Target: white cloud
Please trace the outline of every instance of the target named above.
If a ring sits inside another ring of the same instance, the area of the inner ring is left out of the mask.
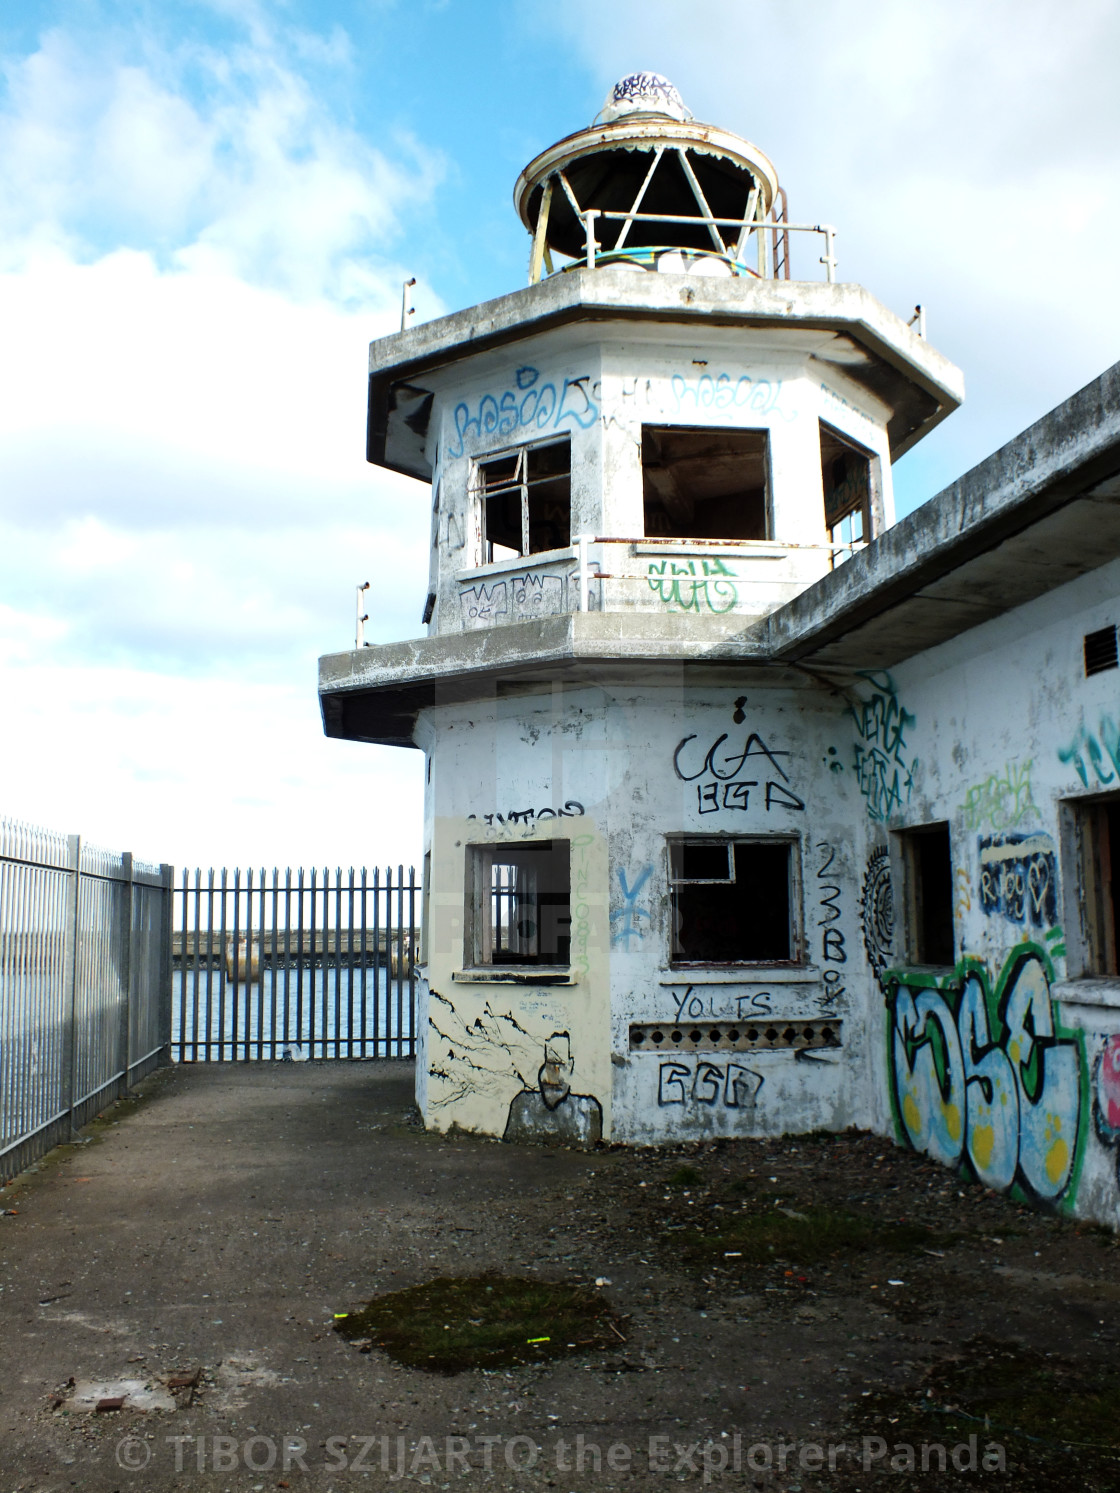
[[[249,35],[224,53],[143,32],[50,30],[30,57],[2,62],[0,233],[0,701],[0,811],[183,863],[414,860],[420,832],[420,756],[324,739],[315,694],[315,656],[353,645],[354,584],[370,578],[378,587],[371,639],[416,633],[427,571],[427,497],[421,486],[368,467],[364,459],[366,343],[394,326],[403,272],[390,258],[410,213],[431,196],[440,162],[412,140],[375,150],[349,126],[304,71],[350,67],[347,38],[279,30],[256,6],[236,7]]]

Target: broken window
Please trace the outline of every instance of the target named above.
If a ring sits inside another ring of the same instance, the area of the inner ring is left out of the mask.
[[[829,426],[820,422],[820,440],[825,519],[834,566],[868,543],[872,535],[872,501],[873,459],[871,454],[849,441]]]
[[[546,445],[526,447],[477,463],[474,488],[482,505],[483,564],[571,546],[570,441],[566,439]]]
[[[571,925],[570,896],[570,848],[568,840],[529,842],[515,846],[469,846],[468,893],[473,931],[473,962],[477,965],[529,965],[568,966],[570,957]]]
[[[1095,801],[1074,803],[1073,808],[1078,834],[1078,866],[1081,896],[1078,901],[1083,909],[1085,943],[1082,973],[1093,976],[1117,976],[1120,972],[1120,864],[1120,794]]]
[[[906,890],[906,927],[909,961],[918,964],[951,966],[954,962],[953,880],[949,824],[941,823],[905,831],[900,835],[904,853],[904,883]]]
[[[788,962],[797,959],[796,898],[796,842],[776,837],[754,840],[707,837],[669,842],[672,913],[672,965]]]
[[[686,539],[762,540],[770,537],[768,431],[712,428],[700,429],[642,426],[643,493],[646,536]]]

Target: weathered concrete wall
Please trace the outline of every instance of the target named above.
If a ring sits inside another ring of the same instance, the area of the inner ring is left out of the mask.
[[[729,541],[724,550],[706,543],[601,544],[592,551],[591,607],[604,610],[659,609],[761,616],[829,572],[817,421],[824,420],[876,457],[876,526],[893,522],[887,407],[832,366],[810,356],[814,345],[835,343],[834,337],[807,331],[793,350],[751,329],[607,326],[570,328],[459,364],[429,379],[436,396],[427,445],[434,472],[430,592],[436,599],[429,632],[452,633],[513,623],[580,608],[575,549],[484,564],[480,503],[469,487],[475,461],[560,434],[571,439],[572,535],[641,541],[644,531],[641,450],[642,424],[767,431],[773,540],[765,544]]]
[[[1084,676],[1083,635],[1115,621],[1120,562],[1115,562],[885,672],[872,673],[853,682],[853,734],[842,775],[860,790],[870,842],[864,877],[864,937],[878,966],[884,1003],[876,1122],[904,1141],[1001,1189],[1115,1225],[1120,1222],[1118,1073],[1120,1062],[1120,980],[1086,980],[1074,807],[1120,785],[1120,671]],[[901,923],[904,867],[895,830],[936,821],[949,823],[954,877],[955,969],[935,971],[910,968]]]
[[[862,1078],[867,1052],[867,972],[858,932],[860,841],[851,832],[856,806],[855,786],[836,770],[838,741],[845,735],[844,701],[809,684],[787,686],[757,681],[740,686],[665,688],[616,695],[611,727],[618,778],[611,821],[612,1049],[614,1056],[614,1139],[637,1141],[843,1127],[868,1121],[870,1093]],[[792,837],[796,959],[787,965],[672,968],[667,835]],[[780,1034],[790,1021],[829,1019],[841,1036],[837,1049],[798,1052],[788,1047],[712,1051],[705,1039],[715,1030]],[[665,1040],[655,1048],[630,1051],[629,1024],[660,1024]],[[694,1031],[705,1045],[691,1051]]]
[[[482,706],[447,705],[424,714],[423,740],[432,757],[428,828],[431,860],[424,1020],[430,1021],[417,1094],[428,1122],[501,1134],[531,1099],[548,1046],[560,1047],[572,1096],[556,1110],[535,1106],[542,1132],[555,1132],[570,1108],[598,1106],[608,1139],[642,1141],[717,1134],[758,1134],[870,1122],[872,1094],[867,1080],[870,978],[858,930],[859,873],[864,860],[859,790],[837,767],[848,731],[845,699],[797,679],[706,686],[685,682],[679,671],[641,687],[618,683],[517,695]],[[783,964],[716,968],[673,968],[668,836],[690,835],[786,838],[794,847],[794,959]],[[572,841],[572,983],[551,985],[464,969],[466,859],[471,845],[560,837]],[[837,1045],[801,1052],[780,1037],[790,1022],[828,1022]],[[741,1038],[756,1028],[762,1045],[750,1051],[708,1041],[714,1022]],[[631,1051],[632,1023],[664,1028],[664,1046]],[[702,1015],[705,1029],[698,1048],[688,1038]]]

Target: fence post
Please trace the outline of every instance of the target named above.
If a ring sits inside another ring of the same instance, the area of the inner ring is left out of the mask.
[[[66,920],[64,933],[63,988],[67,1011],[63,1029],[63,1047],[61,1061],[61,1094],[60,1111],[68,1112],[71,1127],[73,1131],[73,1106],[76,1089],[77,1045],[77,990],[79,946],[79,896],[81,841],[80,835],[68,835],[67,840],[67,854],[71,877],[67,899]]]
[[[174,868],[170,863],[161,863],[160,869],[161,887],[161,931],[160,964],[157,982],[156,998],[159,1003],[159,1043],[161,1051],[159,1066],[165,1066],[171,1062],[173,978],[172,942],[173,932]]]
[[[132,1062],[131,1018],[132,964],[132,936],[134,913],[133,857],[131,852],[123,852],[122,857],[122,925],[121,954],[118,966],[118,979],[121,990],[119,1056],[118,1066],[122,1071],[122,1078],[118,1086],[118,1097],[128,1092]]]

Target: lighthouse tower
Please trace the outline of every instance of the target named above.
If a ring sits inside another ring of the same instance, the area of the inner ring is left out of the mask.
[[[861,287],[837,281],[833,229],[791,220],[774,166],[751,142],[692,119],[675,88],[654,73],[622,79],[594,123],[539,154],[517,180],[514,205],[530,236],[527,288],[374,342],[370,350],[368,460],[428,484],[431,568],[420,638],[322,658],[319,694],[328,735],[422,749],[426,757],[423,934],[419,971],[417,1098],[428,1126],[585,1144],[868,1124],[879,1049],[874,976],[857,927],[868,826],[860,787],[838,745],[850,739],[851,682],[875,657],[826,673],[802,665],[793,639],[821,624],[848,558],[893,523],[891,464],[961,402],[960,373]]]

